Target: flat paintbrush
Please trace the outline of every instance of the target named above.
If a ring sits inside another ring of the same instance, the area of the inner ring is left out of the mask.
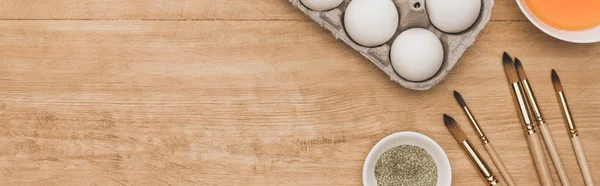
[[[460,93],[454,90],[454,96],[456,100],[464,112],[469,119],[474,129],[478,135],[484,146],[486,150],[492,159],[493,163],[495,164],[499,171],[501,175],[504,179],[507,185],[514,186],[515,184],[507,169],[500,158],[496,152],[494,148],[479,125]]]
[[[568,104],[560,79],[555,70],[552,70],[551,77],[556,93],[566,124],[573,147],[575,153],[586,185],[588,186],[592,186],[594,185],[592,177],[584,153],[581,143],[578,136],[578,132],[574,123]]]
[[[521,83],[526,96],[532,113],[538,126],[538,130],[540,131],[542,138],[549,153],[555,168],[559,176],[561,182],[563,186],[571,186],[566,172],[564,168],[558,152],[553,140],[550,132],[545,122],[541,111],[539,107],[534,93],[525,71],[519,59],[515,58],[515,67],[517,71]]]
[[[444,114],[443,116],[445,125],[456,140],[467,155],[471,161],[477,168],[480,174],[487,184],[491,186],[496,186],[500,185],[498,181],[491,171],[486,162],[482,159],[480,155],[474,147],[467,138],[463,131],[462,131],[453,118],[449,116]]]
[[[514,63],[509,55],[505,52],[503,55],[503,64],[506,76],[512,90],[517,108],[517,111],[523,123],[523,127],[528,143],[533,160],[541,183],[545,186],[553,185],[552,179],[547,163],[545,159],[544,154],[540,140],[534,124],[531,117],[530,110],[527,103],[522,87],[518,79],[519,79],[515,69]]]

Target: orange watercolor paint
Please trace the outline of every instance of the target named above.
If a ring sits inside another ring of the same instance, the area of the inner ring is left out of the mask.
[[[600,25],[600,0],[525,0],[526,5],[537,18],[548,25],[558,29],[572,31],[586,30],[594,28]]]

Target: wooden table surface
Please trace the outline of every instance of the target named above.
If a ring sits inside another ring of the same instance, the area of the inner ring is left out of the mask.
[[[468,102],[518,185],[539,185],[501,64],[501,54],[505,50],[523,61],[571,181],[575,185],[584,185],[550,81],[550,69],[555,68],[561,75],[596,184],[600,184],[600,59],[600,44],[571,44],[551,38],[529,23],[512,0],[497,0],[490,23],[444,81],[427,92],[408,91],[392,81],[376,67],[295,9],[286,0],[226,0],[143,0],[80,1],[76,0],[0,0],[0,184],[5,185],[361,185],[363,161],[374,144],[387,135],[401,131],[416,131],[429,136],[439,143],[448,155],[452,166],[454,185],[484,185],[475,170],[443,124],[442,114],[447,113],[455,117],[476,146],[483,152],[483,147],[452,97],[452,90],[459,90]],[[560,182],[553,168],[553,177],[556,184]],[[491,161],[487,154],[482,153],[486,160]]]

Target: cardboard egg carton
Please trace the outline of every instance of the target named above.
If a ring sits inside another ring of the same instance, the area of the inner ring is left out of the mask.
[[[331,32],[337,39],[341,40],[361,54],[372,62],[384,72],[389,75],[390,79],[409,89],[416,90],[427,90],[438,84],[449,72],[465,51],[469,47],[475,42],[475,39],[489,21],[491,14],[491,10],[494,4],[493,0],[482,0],[482,6],[480,14],[475,23],[468,30],[455,34],[445,33],[435,28],[430,22],[425,7],[425,0],[393,0],[399,12],[400,23],[395,35],[387,42],[384,45],[376,47],[364,47],[354,42],[347,34],[343,25],[343,15],[346,8],[351,0],[345,0],[341,5],[334,9],[322,12],[314,11],[306,7],[298,0],[289,0],[290,3],[320,25]],[[442,66],[438,73],[428,80],[417,82],[407,80],[398,75],[394,70],[391,64],[390,57],[390,49],[393,42],[400,33],[411,28],[424,28],[433,32],[441,41],[444,48],[444,58]]]

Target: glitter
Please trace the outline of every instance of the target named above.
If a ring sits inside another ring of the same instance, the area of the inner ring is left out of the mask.
[[[437,183],[437,168],[434,160],[423,148],[410,145],[402,145],[390,149],[383,153],[377,161],[375,168],[375,174],[378,186],[407,186],[411,185],[428,186],[435,186]]]

